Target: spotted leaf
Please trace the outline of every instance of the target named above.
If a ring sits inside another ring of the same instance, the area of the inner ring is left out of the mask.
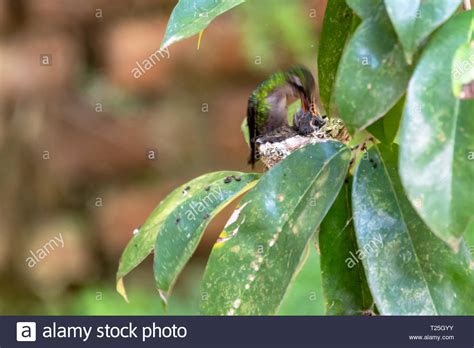
[[[306,146],[294,152],[266,173],[252,191],[244,197],[214,246],[204,274],[201,298],[201,309],[204,314],[227,315],[225,314],[256,315],[275,314],[294,275],[308,241],[333,203],[340,189],[349,166],[350,149],[335,140]]]
[[[338,68],[335,85],[336,102],[340,116],[351,133],[362,130],[384,116],[396,103],[405,92],[410,76],[410,69],[405,60],[402,47],[398,42],[396,35],[383,5],[379,1],[377,6],[370,10],[371,14],[360,24],[345,48]],[[349,6],[361,3],[360,1],[350,1]],[[369,2],[362,2],[364,11],[369,10],[365,8]]]
[[[472,44],[472,34],[474,26],[474,11],[470,10],[452,17],[432,37],[418,63],[409,85],[400,131],[400,172],[403,184],[409,198],[418,213],[435,234],[456,250],[463,234],[468,230],[468,225],[474,222],[474,197],[472,190],[474,175],[474,124],[473,119],[474,99],[456,98],[452,91],[452,81],[459,72],[451,69],[456,52],[467,43]],[[469,74],[469,70],[463,70],[464,74]],[[470,64],[468,59],[466,65]]]
[[[132,238],[125,249],[121,257],[117,274],[117,289],[126,299],[126,293],[123,284],[123,278],[143,261],[151,252],[155,249],[154,268],[156,283],[163,296],[168,292],[177,276],[194,251],[207,225],[215,215],[235,198],[250,188],[258,178],[259,174],[224,171],[203,175],[181,186],[175,190],[162,201]]]
[[[354,222],[359,250],[355,253],[357,262],[363,263],[369,286],[378,310],[384,315],[474,315],[474,298],[471,293],[474,286],[474,265],[464,241],[460,245],[460,250],[456,254],[444,243],[434,235],[419,217],[408,200],[402,187],[397,169],[398,157],[398,147],[394,144],[392,149],[374,146],[370,149],[366,158],[360,161],[355,174],[352,195]]]

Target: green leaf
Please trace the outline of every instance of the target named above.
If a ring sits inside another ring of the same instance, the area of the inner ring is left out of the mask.
[[[356,12],[358,16],[364,19],[374,15],[383,3],[383,0],[346,0],[346,3]]]
[[[318,54],[318,73],[321,101],[327,114],[331,117],[337,117],[337,112],[335,109],[335,102],[333,96],[333,88],[337,70],[344,46],[351,31],[353,13],[344,1],[329,1],[326,8]]]
[[[370,289],[380,313],[384,315],[474,315],[474,298],[471,293],[474,286],[474,264],[464,242],[457,254],[434,235],[418,216],[405,195],[397,170],[397,157],[398,147],[394,144],[392,149],[373,146],[368,153],[368,159],[360,161],[355,174],[352,198],[355,227],[359,249],[358,254],[364,265]]]
[[[384,0],[387,12],[402,44],[407,62],[411,65],[413,55],[421,44],[433,31],[450,17],[454,13],[462,0]]]
[[[236,6],[244,2],[246,0],[179,0],[178,4],[175,6],[168,22],[165,35],[160,48],[163,49],[178,41],[192,36],[200,32],[206,28],[214,18]]]
[[[320,259],[317,249],[313,245],[313,241],[315,233],[307,245],[302,257],[302,260],[295,275],[290,284],[277,313],[280,316],[324,315],[324,308],[323,303],[321,282]]]
[[[350,203],[350,184],[348,181],[341,190],[336,200],[321,224],[319,234],[319,244],[321,256],[321,267],[323,290],[325,301],[326,315],[360,315],[366,310],[372,309],[373,301],[367,282],[362,264],[354,256],[357,250],[357,243],[352,218]]]
[[[182,192],[188,184],[185,184],[176,189],[171,193],[155,208],[142,226],[138,228],[137,232],[131,239],[124,250],[120,258],[118,270],[116,275],[117,283],[117,290],[128,302],[126,291],[123,282],[123,278],[135,268],[153,251],[155,242],[159,227],[164,222],[164,217],[171,213],[177,200],[183,199]],[[202,177],[193,180],[189,184],[193,184],[203,179]]]
[[[376,13],[364,20],[359,26],[344,50],[336,78],[335,94],[337,106],[341,117],[351,133],[365,128],[387,113],[404,93],[410,76],[410,70],[404,59],[403,52],[383,6],[381,5],[375,10]]]
[[[250,146],[249,135],[249,131],[248,127],[247,118],[246,117],[242,120],[241,127],[241,131],[244,137],[244,139],[247,145]]]
[[[127,300],[126,292],[123,283],[123,278],[141,263],[154,249],[158,233],[169,221],[168,219],[176,213],[178,208],[183,206],[183,204],[189,204],[189,200],[195,190],[203,189],[209,186],[217,187],[217,182],[222,186],[220,183],[227,177],[234,175],[241,177],[241,181],[229,183],[223,192],[224,198],[228,200],[235,197],[247,184],[258,178],[258,174],[246,174],[238,172],[224,171],[202,175],[177,188],[170,194],[156,207],[142,226],[138,230],[126,247],[121,256],[117,273],[117,291]],[[229,194],[228,190],[233,191],[233,195]]]
[[[468,85],[474,81],[474,38],[471,38],[471,41],[460,46],[457,50],[454,57],[453,61],[452,70],[453,76],[452,83],[453,93],[457,98],[466,97],[462,94],[463,86]],[[472,28],[471,31],[472,34]]]
[[[410,200],[419,214],[434,233],[456,250],[461,237],[474,217],[473,211],[474,201],[472,186],[474,175],[474,167],[470,152],[474,151],[474,123],[472,119],[474,104],[474,99],[457,99],[451,92],[452,77],[450,68],[457,48],[470,40],[472,32],[472,21],[473,11],[468,11],[454,17],[444,24],[433,36],[420,59],[409,85],[403,118],[400,130],[400,172],[403,184]]]
[[[237,172],[221,172],[205,175],[207,180],[185,188],[187,199],[181,202],[176,202],[174,209],[165,219],[161,225],[155,242],[154,265],[155,282],[162,299],[166,302],[170,291],[179,274],[194,252],[207,226],[212,219],[217,214],[234,199],[254,186],[259,178],[259,174],[248,174]]]
[[[222,315],[266,315],[276,313],[284,295],[296,271],[306,245],[337,196],[347,172],[351,155],[350,150],[336,140],[309,145],[294,152],[266,173],[252,191],[245,196],[225,227],[213,249],[205,271],[202,289],[201,311],[205,314]]]
[[[403,96],[387,113],[384,117],[368,127],[367,130],[378,139],[382,142],[389,144],[395,141],[396,136],[397,137],[401,119],[403,112],[405,102],[405,98]]]

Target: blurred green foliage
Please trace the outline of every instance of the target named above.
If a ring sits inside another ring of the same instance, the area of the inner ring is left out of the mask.
[[[317,51],[317,35],[313,21],[315,21],[315,13],[308,10],[301,1],[291,1],[277,0],[275,1],[254,1],[245,3],[236,9],[237,16],[242,24],[241,28],[243,35],[243,46],[242,51],[247,57],[251,67],[260,68],[271,71],[281,67],[281,62],[288,58],[301,63],[313,62]],[[257,63],[259,56],[262,64]],[[286,53],[291,57],[285,57]]]

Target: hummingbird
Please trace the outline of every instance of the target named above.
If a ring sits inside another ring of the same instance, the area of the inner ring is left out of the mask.
[[[251,152],[249,162],[253,168],[257,159],[256,148],[258,143],[281,141],[296,134],[307,135],[318,129],[326,122],[319,113],[316,106],[317,90],[315,81],[312,74],[307,68],[300,66],[295,66],[286,71],[275,72],[266,80],[261,83],[251,94],[248,101],[247,114],[247,122]],[[288,125],[288,106],[299,98],[301,102],[301,107],[293,117],[293,128]]]

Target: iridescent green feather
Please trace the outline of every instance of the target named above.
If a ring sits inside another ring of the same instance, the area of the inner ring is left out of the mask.
[[[287,83],[286,74],[282,72],[276,72],[258,86],[253,92],[249,99],[253,102],[256,107],[257,112],[256,115],[256,124],[257,130],[266,123],[268,119],[268,113],[272,106],[267,102],[267,97],[279,87],[283,86]]]

